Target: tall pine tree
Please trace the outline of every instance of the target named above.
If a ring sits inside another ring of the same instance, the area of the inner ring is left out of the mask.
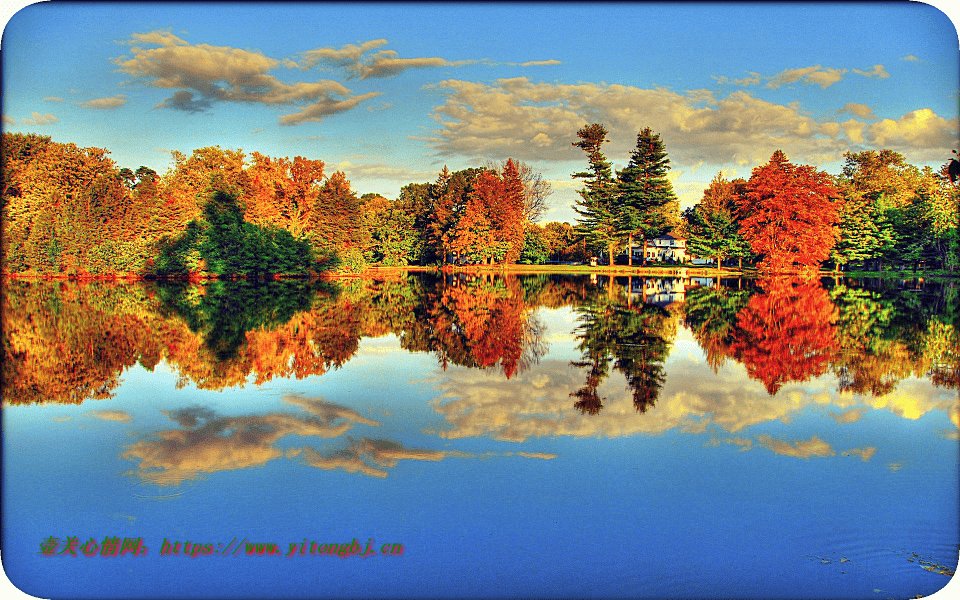
[[[637,144],[631,155],[627,167],[617,173],[618,219],[618,230],[628,236],[628,264],[632,266],[633,235],[639,235],[646,239],[658,237],[671,229],[677,215],[670,215],[677,210],[678,201],[667,175],[670,161],[660,136],[647,127],[638,133]]]
[[[580,218],[577,225],[577,231],[586,238],[587,243],[594,248],[604,248],[608,253],[611,266],[614,261],[614,253],[619,241],[617,212],[616,207],[616,188],[613,180],[611,164],[600,150],[606,141],[607,130],[602,124],[593,124],[582,128],[576,133],[581,140],[571,144],[584,150],[587,155],[589,166],[588,170],[573,174],[574,178],[583,179],[586,187],[578,191],[581,197],[574,208]]]

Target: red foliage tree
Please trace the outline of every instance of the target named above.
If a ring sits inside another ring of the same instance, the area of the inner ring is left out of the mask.
[[[736,199],[741,220],[740,231],[755,252],[764,256],[758,268],[768,272],[793,271],[798,264],[800,272],[810,272],[818,269],[820,263],[828,257],[839,236],[839,210],[842,201],[829,175],[806,165],[797,166],[790,163],[782,151],[777,150],[766,165],[756,168],[747,184],[747,194]]]
[[[762,281],[760,285],[763,292],[752,297],[747,305],[737,314],[737,329],[729,350],[746,368],[751,378],[761,380],[770,394],[774,395],[788,381],[802,381],[824,374],[839,351],[836,327],[837,311],[826,290],[816,281],[802,281],[781,277]]]

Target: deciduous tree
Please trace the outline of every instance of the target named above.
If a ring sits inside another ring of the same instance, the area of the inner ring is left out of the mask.
[[[760,269],[769,272],[793,271],[798,265],[800,271],[807,273],[817,270],[821,262],[828,257],[838,237],[839,212],[842,203],[829,175],[806,165],[794,166],[782,151],[776,150],[767,164],[754,169],[747,186],[746,194],[737,198],[741,234],[750,244],[754,252],[763,256]]]

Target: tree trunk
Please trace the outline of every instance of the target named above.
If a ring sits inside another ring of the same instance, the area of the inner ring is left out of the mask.
[[[631,232],[628,236],[628,266],[631,267],[633,266],[632,261],[632,256],[633,236]]]

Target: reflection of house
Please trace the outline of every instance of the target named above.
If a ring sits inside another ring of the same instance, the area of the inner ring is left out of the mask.
[[[660,262],[668,260],[672,260],[678,262],[687,262],[686,247],[686,240],[669,234],[665,234],[651,240],[644,240],[641,245],[635,243],[632,248],[633,260],[640,260],[644,259],[655,262]]]
[[[654,304],[665,307],[675,302],[684,302],[686,289],[691,283],[691,279],[683,277],[667,278],[655,277],[653,278],[639,278],[632,280],[630,292],[633,297],[638,297],[644,304]]]

